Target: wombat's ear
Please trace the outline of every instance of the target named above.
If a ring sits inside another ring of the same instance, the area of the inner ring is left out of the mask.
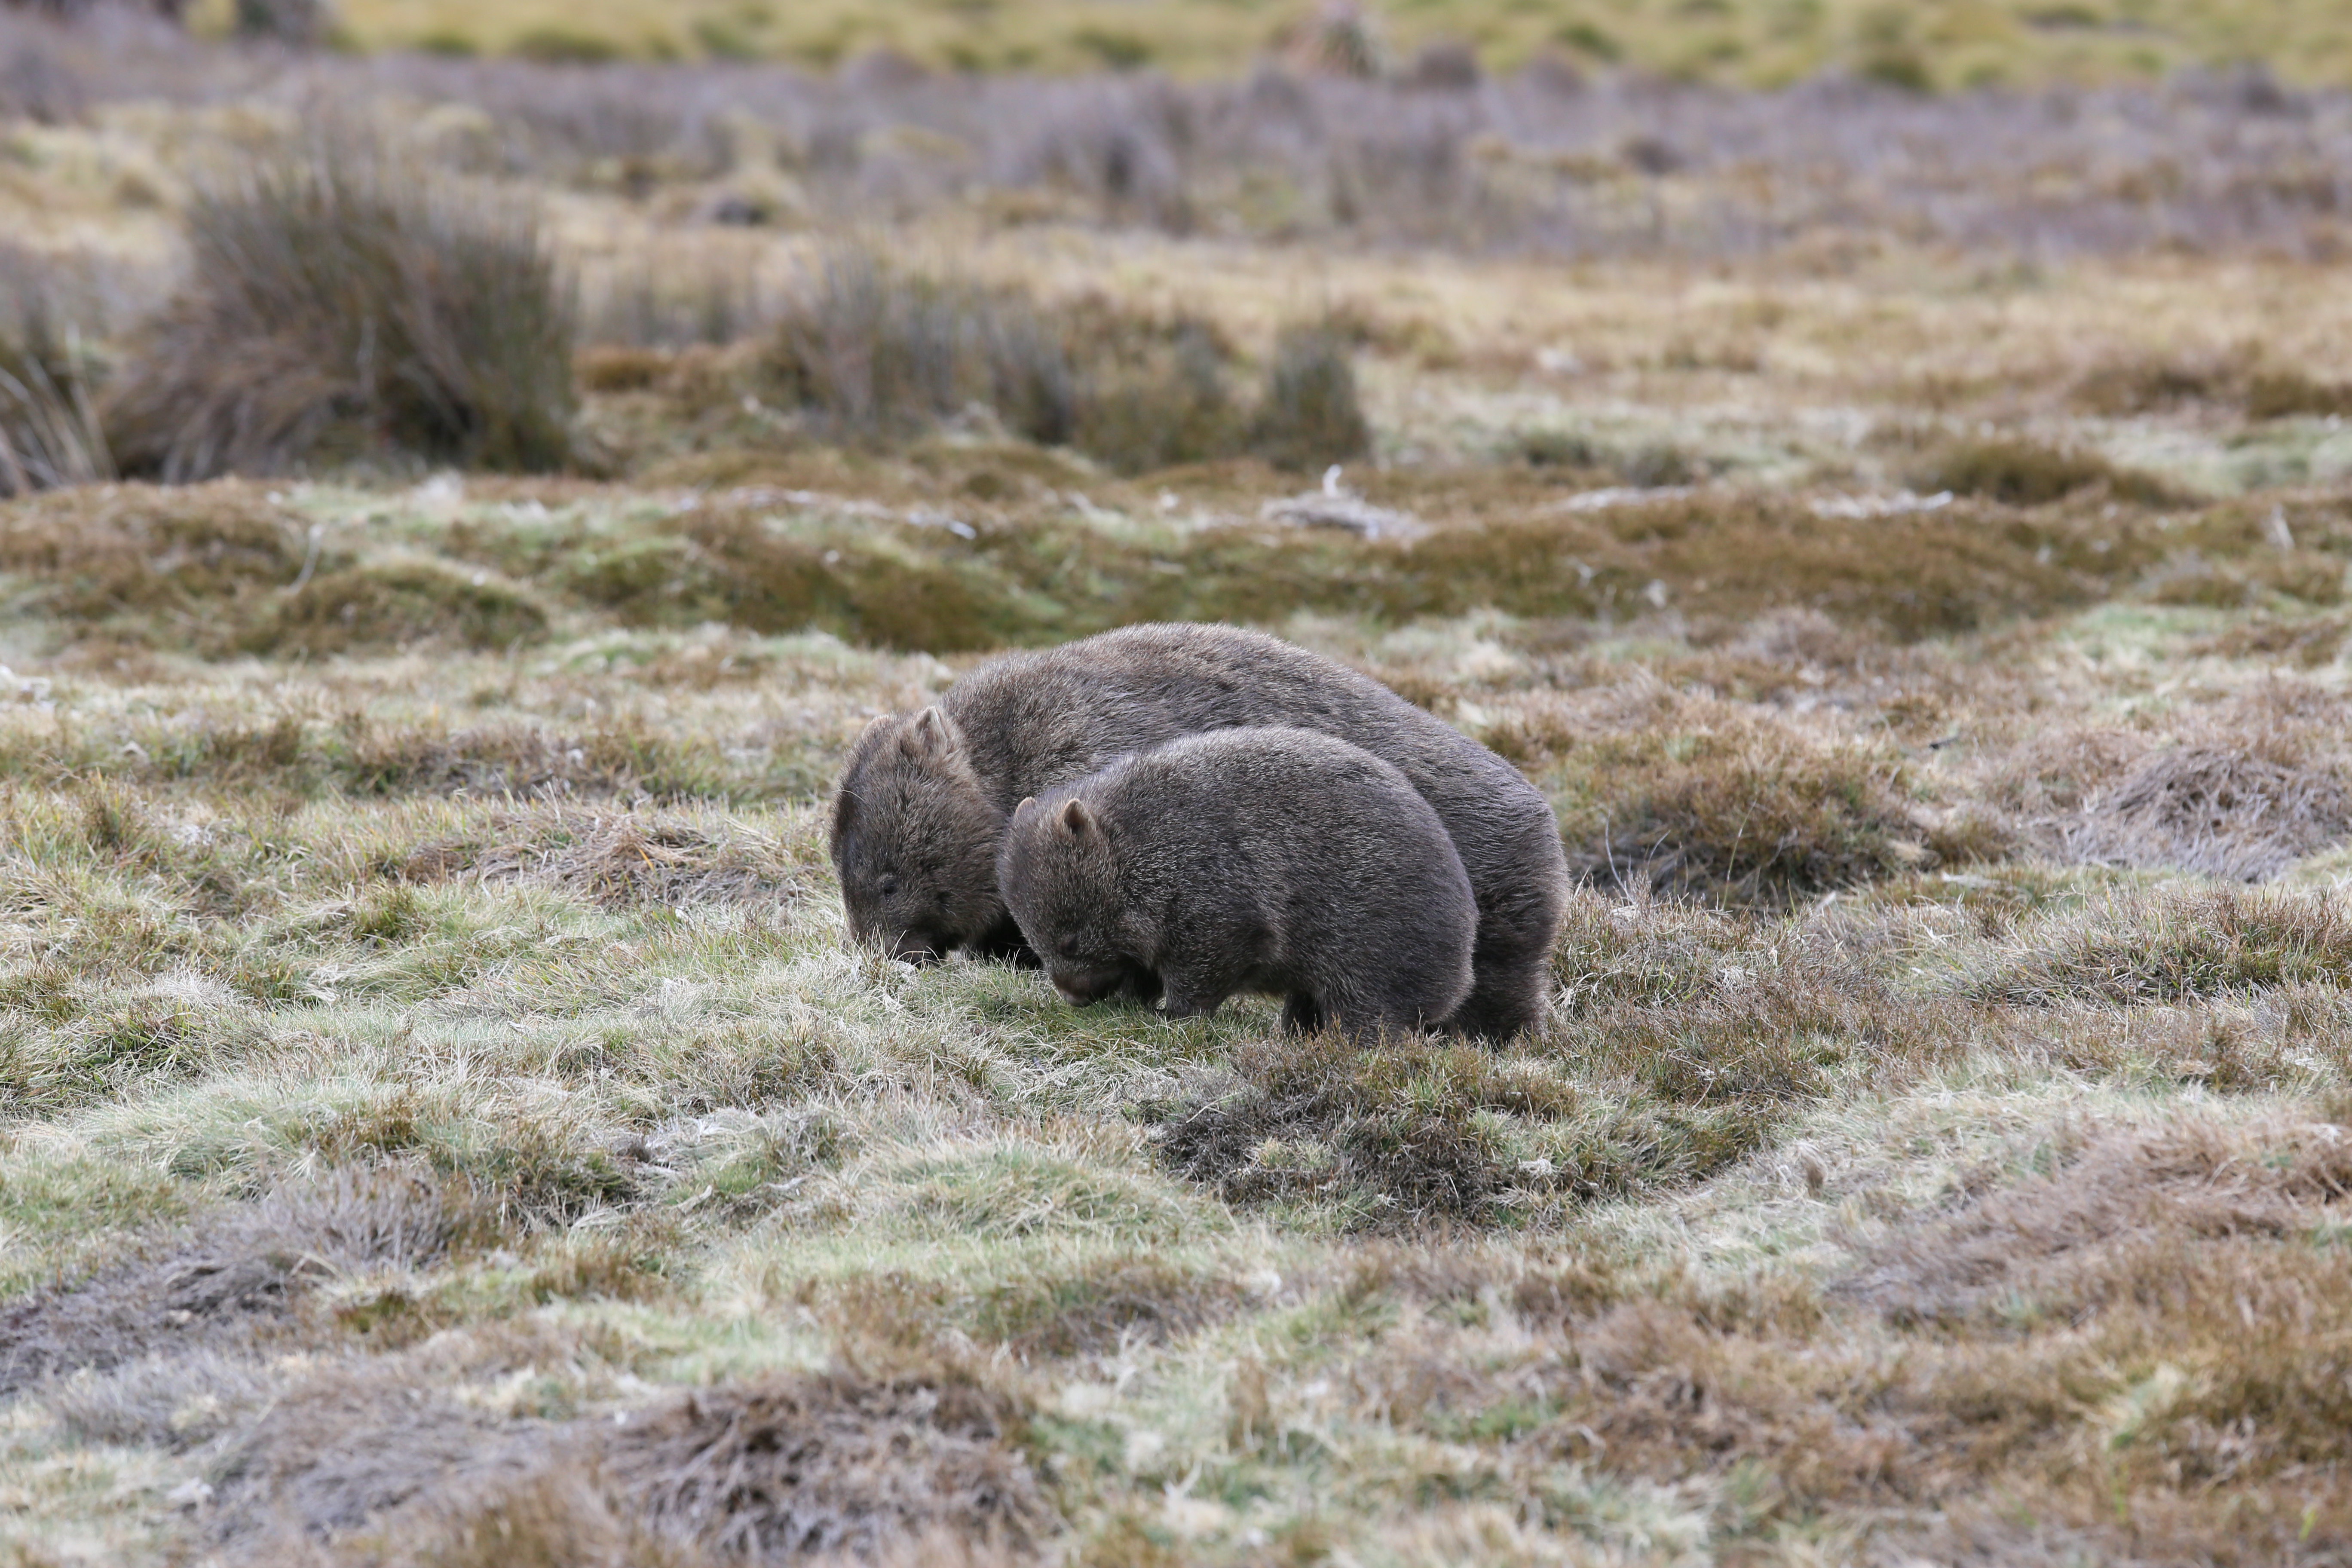
[[[921,760],[939,760],[952,754],[960,748],[961,739],[952,720],[935,705],[922,710],[900,738],[900,748],[911,758]]]
[[[1015,819],[1019,818],[1023,814],[1036,807],[1035,796],[1024,796],[1016,805],[1013,815]]]
[[[1075,836],[1082,836],[1096,829],[1096,819],[1081,799],[1074,797],[1066,804],[1061,814],[1061,820],[1066,828]]]

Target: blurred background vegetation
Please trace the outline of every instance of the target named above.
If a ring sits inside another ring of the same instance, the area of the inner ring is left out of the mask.
[[[1235,73],[1265,53],[1350,53],[1364,71],[1446,70],[1453,53],[1465,50],[1486,70],[1507,71],[1544,58],[1588,68],[1622,68],[1716,85],[1771,88],[1842,68],[1922,89],[2095,83],[2158,78],[2186,68],[2265,60],[2302,85],[2352,79],[2352,14],[2327,0],[1406,0],[1377,8],[1261,0],[612,0],[590,7],[557,0],[341,0],[333,23],[335,39],[366,51],[392,47],[572,60],[714,58],[782,61],[826,70],[864,54],[887,49],[936,69],[1061,73],[1157,68],[1185,79]],[[199,0],[191,18],[204,31],[227,32],[261,0]]]

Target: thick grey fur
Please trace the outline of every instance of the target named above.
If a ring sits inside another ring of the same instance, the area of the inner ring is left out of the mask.
[[[1140,625],[1047,650],[1003,655],[971,671],[921,713],[877,719],[856,742],[834,801],[832,847],[854,936],[920,962],[964,945],[984,954],[1019,956],[1026,950],[995,889],[995,857],[1014,804],[1091,774],[1113,759],[1192,734],[1245,726],[1288,725],[1347,740],[1399,769],[1443,821],[1469,879],[1479,911],[1472,993],[1445,1026],[1498,1040],[1542,1023],[1550,979],[1549,959],[1570,883],[1556,819],[1544,797],[1508,763],[1372,679],[1328,659],[1263,634],[1214,625]]]
[[[1358,1040],[1433,1025],[1452,1016],[1470,991],[1477,910],[1458,856],[1436,813],[1395,767],[1347,742],[1296,728],[1238,728],[1184,737],[1016,806],[998,862],[997,880],[1010,912],[1065,997],[1082,1005],[1148,974],[1163,992],[1169,1017],[1204,1016],[1240,991],[1284,996],[1286,1025],[1307,1030],[1332,1023]]]

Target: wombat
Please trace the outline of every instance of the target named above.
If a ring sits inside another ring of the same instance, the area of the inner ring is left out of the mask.
[[[1236,991],[1285,996],[1285,1023],[1307,1030],[1331,1021],[1356,1040],[1434,1024],[1452,1016],[1470,991],[1477,911],[1461,860],[1435,812],[1396,768],[1349,743],[1300,729],[1242,727],[1184,737],[1016,806],[997,866],[997,882],[1018,927],[1066,998],[1083,1005],[1148,973],[1161,984],[1169,1017],[1208,1015]]]
[[[995,856],[1015,802],[1089,775],[1113,759],[1190,734],[1245,726],[1288,725],[1346,740],[1396,767],[1435,811],[1454,842],[1479,908],[1472,992],[1446,1026],[1497,1039],[1541,1023],[1549,983],[1549,957],[1569,881],[1557,821],[1542,795],[1509,763],[1368,677],[1272,637],[1217,625],[1139,625],[1045,651],[1007,654],[974,668],[919,714],[876,719],[856,743],[835,799],[831,845],[853,936],[886,943],[896,955],[923,962],[962,945],[985,955],[1021,956],[1025,949],[995,887]]]

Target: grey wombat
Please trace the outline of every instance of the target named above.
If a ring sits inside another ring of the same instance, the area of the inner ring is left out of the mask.
[[[994,885],[996,854],[1015,802],[1088,775],[1116,757],[1161,745],[1181,735],[1253,725],[1290,725],[1346,740],[1395,766],[1434,809],[1455,846],[1478,906],[1473,989],[1446,1026],[1499,1038],[1541,1023],[1568,877],[1557,821],[1543,796],[1508,763],[1366,676],[1268,636],[1221,626],[1140,625],[1048,650],[1004,655],[971,671],[921,713],[877,719],[856,743],[835,799],[831,844],[853,935],[920,962],[965,945],[985,954],[1020,955],[1024,946]]]
[[[1019,928],[1066,998],[1083,1005],[1148,974],[1162,985],[1170,1017],[1206,1015],[1237,991],[1283,995],[1285,1023],[1308,1030],[1332,1021],[1356,1039],[1435,1024],[1454,1014],[1470,989],[1476,910],[1460,859],[1435,813],[1395,767],[1349,743],[1295,728],[1237,728],[1193,735],[1125,759],[1074,784],[1018,804],[997,867],[997,882]]]

